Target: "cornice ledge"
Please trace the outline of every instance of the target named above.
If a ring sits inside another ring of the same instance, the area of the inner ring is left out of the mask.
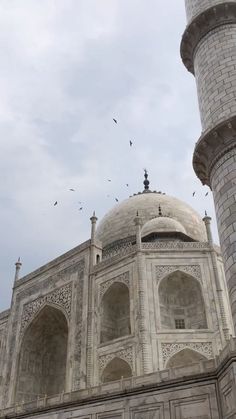
[[[194,56],[195,50],[199,42],[207,33],[216,28],[222,25],[236,23],[236,3],[228,1],[211,7],[207,9],[200,14],[195,17],[189,24],[186,29],[183,35],[180,48],[180,52],[182,60],[187,70],[194,74]]]
[[[207,185],[211,188],[211,183],[210,179],[212,170],[219,159],[227,153],[236,147],[236,115],[221,123],[205,134],[202,135],[196,144],[194,151],[193,160],[193,167],[196,174],[201,181],[203,185]]]

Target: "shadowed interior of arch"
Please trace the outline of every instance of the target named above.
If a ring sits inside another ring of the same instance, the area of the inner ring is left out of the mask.
[[[130,312],[129,289],[125,284],[117,282],[112,285],[106,292],[103,297],[101,304],[101,330],[100,339],[101,343],[107,342],[120,337],[125,336],[130,334]]]
[[[159,287],[160,317],[161,315],[161,327],[165,329],[206,329],[207,325],[204,301],[202,295],[201,287],[197,279],[194,278],[189,275],[179,271],[175,271],[167,277],[163,279]]]
[[[127,378],[132,376],[132,372],[130,367],[128,363],[120,358],[117,357],[110,361],[104,370],[102,376],[102,382],[105,382],[103,383],[119,380],[123,377],[123,378]]]
[[[39,313],[27,329],[23,338],[20,354],[19,361],[16,394],[16,401],[27,401],[35,399],[39,396],[58,394],[65,390],[66,363],[67,355],[68,327],[66,317],[60,310],[50,306],[45,306]]]
[[[188,348],[186,348],[173,355],[167,363],[166,368],[171,368],[184,366],[193,364],[194,363],[198,363],[201,361],[206,360],[208,359],[201,354],[195,351]]]

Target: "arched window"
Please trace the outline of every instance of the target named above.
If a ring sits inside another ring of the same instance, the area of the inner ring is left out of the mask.
[[[23,400],[26,401],[33,400],[40,396],[57,394],[65,390],[66,366],[67,352],[68,330],[67,321],[64,314],[58,309],[49,306],[45,306],[27,329],[23,338],[19,360],[16,394],[17,401]]]
[[[159,287],[159,296],[161,320],[161,327],[167,329],[206,329],[207,325],[204,302],[202,296],[201,287],[198,281],[194,278],[184,273],[178,271],[171,274],[166,278],[163,279]]]
[[[117,282],[112,285],[106,292],[103,297],[101,304],[101,332],[100,339],[101,343],[113,340],[120,337],[125,336],[130,334],[130,312],[129,289],[125,284]]]
[[[132,372],[130,367],[128,363],[125,361],[117,357],[110,361],[104,370],[102,376],[102,382],[105,382],[103,383],[119,380],[123,377],[123,378],[127,378],[132,376]]]
[[[183,366],[190,365],[193,363],[198,363],[201,361],[206,360],[208,359],[199,353],[190,349],[186,348],[173,355],[167,363],[166,368],[170,368],[179,367]]]

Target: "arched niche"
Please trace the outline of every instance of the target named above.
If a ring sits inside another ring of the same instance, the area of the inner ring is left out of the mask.
[[[163,279],[159,287],[159,301],[160,307],[161,327],[165,329],[206,329],[207,325],[204,300],[202,294],[201,286],[198,280],[187,274],[180,271],[177,271],[170,274],[170,275]]]
[[[200,363],[198,362],[206,360],[208,359],[201,354],[195,351],[188,348],[185,348],[174,355],[170,358],[166,365],[166,368],[171,368],[180,367],[193,364],[196,363]]]
[[[124,284],[119,282],[115,282],[106,292],[103,297],[101,303],[101,327],[100,338],[101,344],[130,334],[130,302],[129,291],[128,287]]]
[[[16,390],[16,401],[26,401],[33,400],[40,396],[58,394],[65,390],[66,369],[67,355],[68,329],[67,319],[61,310],[48,305],[46,305],[28,327],[23,337],[19,359],[18,372]]]
[[[132,371],[128,363],[120,358],[116,357],[111,361],[108,364],[105,368],[102,375],[102,382],[105,383],[113,381],[120,380],[123,376],[123,378],[127,378],[132,376]]]

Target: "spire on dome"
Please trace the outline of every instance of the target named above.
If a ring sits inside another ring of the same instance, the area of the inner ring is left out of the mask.
[[[162,216],[162,212],[161,205],[159,205],[159,210],[158,208],[159,214],[159,216]]]
[[[150,183],[148,179],[148,173],[146,169],[144,169],[144,177],[145,179],[143,183],[144,184],[144,188],[143,192],[145,193],[147,192],[151,192],[149,189],[149,185]]]

